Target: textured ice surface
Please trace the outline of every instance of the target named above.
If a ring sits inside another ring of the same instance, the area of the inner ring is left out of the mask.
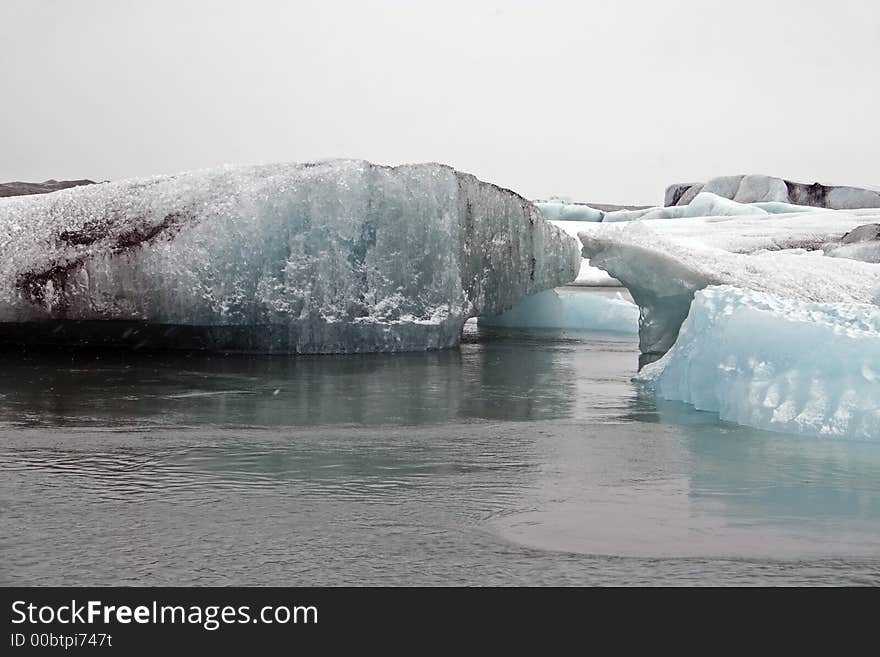
[[[0,322],[52,326],[46,320],[81,320],[81,327],[112,332],[112,320],[140,322],[146,326],[205,327],[196,347],[308,353],[416,350],[454,346],[467,317],[504,312],[528,295],[572,281],[581,262],[577,243],[544,220],[535,206],[514,193],[436,163],[392,168],[345,160],[316,164],[286,164],[230,168],[81,187],[45,195],[0,200]],[[174,336],[151,331],[151,339],[172,343]]]
[[[823,249],[828,256],[846,258],[875,263],[880,263],[880,224],[872,223],[857,227],[843,236],[840,242],[825,245]]]
[[[880,208],[880,191],[873,188],[800,183],[764,175],[738,175],[713,178],[705,183],[677,184],[671,185],[667,188],[664,202],[666,206],[687,205],[701,192],[709,192],[741,203],[774,202],[834,209]]]
[[[758,428],[818,436],[880,440],[880,307],[850,302],[818,303],[725,286],[708,288],[697,293],[674,347],[660,360],[643,369],[639,378],[652,382],[657,394],[663,398],[684,401],[701,410],[718,412],[722,419]]]
[[[840,239],[845,232],[864,222],[864,218],[854,213],[830,212],[812,212],[799,215],[766,215],[762,217],[731,217],[716,221],[711,218],[613,224],[582,224],[580,234],[584,257],[625,284],[640,308],[640,344],[642,364],[656,360],[671,347],[688,312],[695,292],[708,286],[726,284],[768,292],[787,298],[809,302],[873,302],[880,286],[880,265],[824,256],[819,248],[825,243]]]
[[[633,334],[637,333],[639,312],[637,306],[624,298],[619,292],[614,296],[575,290],[560,289],[541,292],[527,298],[510,310],[499,316],[491,317],[484,316],[480,318],[480,324],[503,327],[560,329],[582,331],[606,331]]]

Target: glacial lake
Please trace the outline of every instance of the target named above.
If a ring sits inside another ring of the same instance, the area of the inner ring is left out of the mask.
[[[737,427],[678,403],[659,402],[632,382],[639,353],[635,336],[577,332],[490,330],[468,325],[462,347],[444,352],[353,356],[263,357],[235,355],[109,353],[2,354],[0,368],[0,585],[283,585],[880,584],[880,444],[804,438]]]

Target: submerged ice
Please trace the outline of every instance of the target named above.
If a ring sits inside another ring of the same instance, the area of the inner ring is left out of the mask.
[[[675,344],[662,359],[644,368],[639,377],[651,383],[659,397],[690,403],[700,410],[717,412],[721,419],[757,428],[809,435],[880,440],[880,309],[876,305],[852,302],[820,303],[721,285],[697,292]]]
[[[0,200],[0,322],[7,327],[48,325],[46,320],[75,320],[113,341],[113,319],[149,326],[200,328],[195,347],[309,353],[419,350],[457,345],[462,325],[469,317],[500,314],[527,296],[574,280],[581,260],[577,242],[544,220],[536,207],[518,195],[442,165],[431,164],[385,167],[348,160],[313,164],[286,164],[230,168],[81,187],[44,196]],[[154,340],[173,342],[172,332],[148,332]]]

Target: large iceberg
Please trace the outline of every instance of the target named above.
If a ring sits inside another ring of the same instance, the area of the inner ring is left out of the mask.
[[[112,342],[144,346],[315,353],[419,350],[457,345],[462,326],[469,317],[500,314],[527,296],[574,280],[581,262],[577,242],[545,221],[535,206],[514,193],[439,164],[382,167],[361,161],[344,160],[314,164],[289,164],[237,167],[80,187],[44,195],[0,200],[0,335],[8,340]]]
[[[589,258],[591,265],[605,270],[628,288],[639,308],[640,366],[656,360],[672,347],[697,291],[712,285],[731,285],[766,292],[797,301],[820,303],[854,302],[867,304],[875,301],[880,284],[880,265],[846,259],[825,257],[821,249],[823,245],[840,240],[845,233],[867,222],[865,212],[839,212],[822,211],[799,214],[647,221],[613,224],[580,224],[584,258]]]
[[[758,428],[802,434],[859,439],[880,439],[880,309],[875,305],[851,302],[821,303],[721,285],[697,292],[674,346],[658,361],[643,368],[639,378],[651,383],[659,397],[690,403],[700,410],[718,412],[721,419]]]
[[[867,187],[837,186],[817,183],[808,184],[795,182],[776,177],[764,175],[737,175],[714,178],[705,183],[696,183],[674,184],[667,187],[664,202],[664,206],[684,206],[692,202],[697,195],[703,192],[709,192],[740,203],[773,202],[834,209],[880,208],[880,190]]]

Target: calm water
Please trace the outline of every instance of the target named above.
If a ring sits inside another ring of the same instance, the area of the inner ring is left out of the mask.
[[[460,349],[440,353],[301,358],[116,355],[42,356],[2,355],[0,363],[0,584],[685,584],[880,583],[880,444],[812,440],[739,428],[676,404],[658,404],[630,383],[638,356],[635,338],[596,334],[486,333],[472,328]]]

